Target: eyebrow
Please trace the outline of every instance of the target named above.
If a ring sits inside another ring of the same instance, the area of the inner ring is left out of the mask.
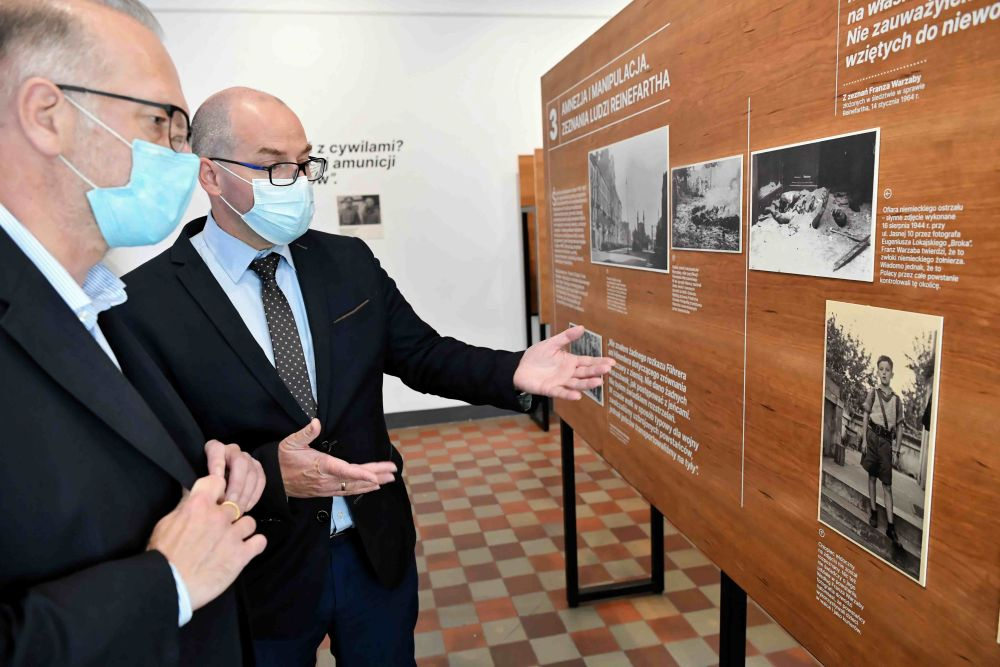
[[[265,146],[257,149],[257,154],[276,157],[280,157],[285,154],[277,149]],[[313,146],[310,142],[299,154],[306,154],[311,153]]]

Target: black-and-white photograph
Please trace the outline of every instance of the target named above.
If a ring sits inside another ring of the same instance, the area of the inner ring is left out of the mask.
[[[672,196],[671,237],[673,250],[686,250],[738,253],[742,251],[743,156],[739,155],[685,166],[672,169]]]
[[[359,236],[365,238],[382,238],[381,204],[379,194],[337,196],[337,203],[340,231],[344,235]]]
[[[870,282],[874,279],[875,217],[879,146],[879,129],[859,132],[760,151],[752,153],[749,269]]]
[[[669,211],[669,128],[665,126],[596,150],[589,153],[590,223],[591,258],[592,263],[669,273],[669,228],[667,222]]]
[[[589,330],[585,330],[584,334],[578,339],[574,341],[570,344],[570,353],[577,355],[595,357],[603,357],[603,341],[601,336]],[[581,392],[596,402],[600,405],[604,406],[603,393],[603,385],[590,389]],[[570,328],[578,325],[570,323]]]
[[[827,300],[819,502],[818,520],[920,584],[925,586],[934,459],[934,449],[943,318],[937,316]]]

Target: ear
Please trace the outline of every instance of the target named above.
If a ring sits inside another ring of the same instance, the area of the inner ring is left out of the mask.
[[[28,142],[41,154],[54,158],[63,153],[73,140],[77,118],[71,104],[67,102],[62,92],[49,80],[39,77],[32,77],[23,82],[16,93],[15,102],[18,122]]]
[[[211,196],[217,196],[221,195],[221,187],[219,181],[218,167],[209,159],[202,157],[200,159],[199,182],[204,191]]]

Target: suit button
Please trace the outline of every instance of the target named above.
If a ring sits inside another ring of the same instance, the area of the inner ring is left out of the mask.
[[[316,519],[319,523],[328,524],[330,520],[330,513],[325,510],[319,510],[316,514]]]
[[[326,453],[330,453],[331,446],[329,441],[323,440],[319,445],[317,449],[322,452]]]

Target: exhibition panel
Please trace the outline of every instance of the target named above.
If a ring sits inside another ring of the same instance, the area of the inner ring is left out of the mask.
[[[538,197],[541,311],[551,298],[554,326],[586,325],[579,351],[617,359],[604,388],[577,403],[558,402],[558,413],[704,552],[824,663],[999,664],[997,616],[1000,603],[1000,472],[1000,451],[991,440],[1000,391],[996,330],[1000,327],[1000,232],[996,230],[1000,138],[1000,2],[965,0],[776,3],[765,0],[720,3],[635,1],[542,78],[544,198]]]

